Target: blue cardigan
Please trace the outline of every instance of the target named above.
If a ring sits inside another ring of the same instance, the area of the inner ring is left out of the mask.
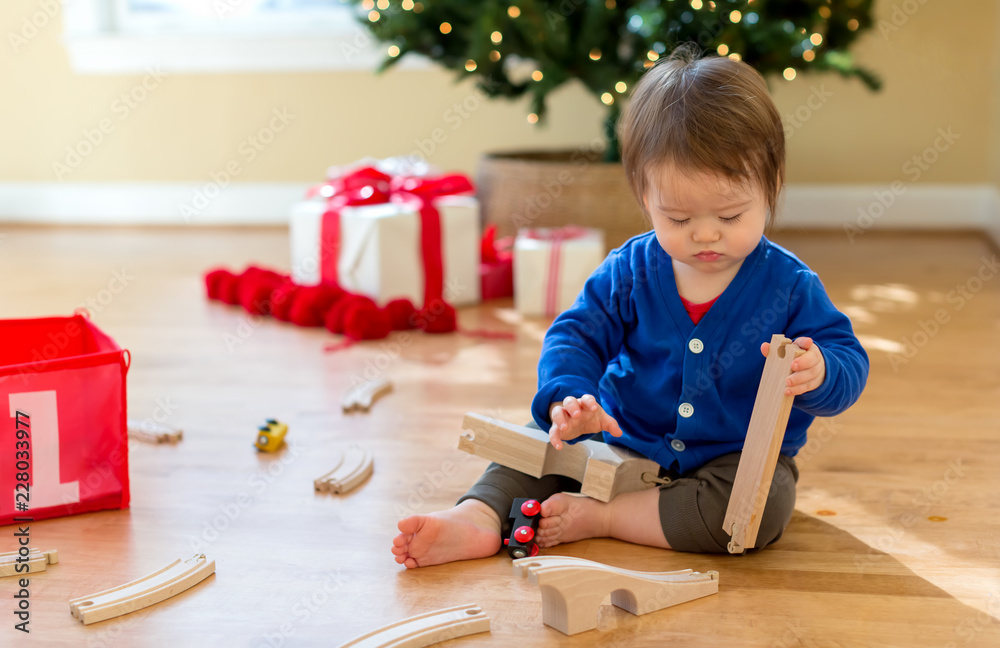
[[[837,416],[860,397],[869,369],[868,357],[854,334],[850,320],[834,307],[817,275],[791,253],[763,237],[722,294],[696,327],[686,312],[676,287],[671,260],[651,232],[633,238],[612,252],[588,280],[572,307],[557,317],[546,334],[538,367],[538,390],[532,404],[532,417],[545,431],[552,425],[548,415],[550,404],[571,395],[595,394],[606,411],[617,420],[625,434],[618,439],[603,432],[605,442],[627,446],[665,467],[686,473],[721,455],[742,450],[765,360],[758,347],[776,332],[791,338],[811,336],[823,352],[827,378],[818,389],[796,397],[780,452],[793,457],[806,442],[806,431],[816,416]]]

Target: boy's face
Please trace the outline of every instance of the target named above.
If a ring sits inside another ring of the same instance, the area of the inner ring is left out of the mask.
[[[735,183],[722,176],[703,172],[680,172],[673,165],[663,164],[650,171],[644,202],[651,219],[658,242],[674,261],[700,273],[711,274],[729,271],[736,267],[756,248],[764,231],[768,210],[764,193],[753,183]]]

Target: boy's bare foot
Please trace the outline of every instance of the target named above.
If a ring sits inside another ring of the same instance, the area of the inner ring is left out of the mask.
[[[537,538],[540,547],[548,547],[595,537],[608,537],[610,533],[610,509],[608,505],[592,498],[559,493],[542,502],[542,518],[539,523]]]
[[[453,508],[424,515],[414,515],[400,520],[397,525],[400,532],[393,540],[392,552],[397,563],[402,564],[409,568],[424,567],[453,561],[486,557],[496,554],[501,545],[500,530],[500,521],[495,512],[479,500],[466,500]]]

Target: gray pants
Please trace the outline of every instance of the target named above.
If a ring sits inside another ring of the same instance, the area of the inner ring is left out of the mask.
[[[659,487],[659,516],[664,535],[671,548],[678,551],[706,553],[728,553],[729,536],[722,527],[741,453],[737,452],[721,456],[685,474],[670,479],[669,483]],[[514,498],[534,498],[541,502],[559,492],[578,492],[582,484],[570,478],[552,475],[535,478],[512,469],[493,463],[460,500],[475,499],[483,502],[495,511],[501,520],[503,537],[510,536],[509,515]],[[761,548],[778,540],[789,523],[794,507],[798,470],[793,458],[779,455],[754,548]]]

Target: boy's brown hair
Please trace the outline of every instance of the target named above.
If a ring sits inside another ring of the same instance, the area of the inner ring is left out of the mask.
[[[682,170],[716,173],[736,182],[752,182],[764,192],[769,209],[769,224],[773,220],[785,172],[785,140],[780,116],[770,97],[763,77],[746,63],[719,56],[700,58],[695,48],[682,46],[645,73],[636,86],[619,123],[619,135],[626,176],[634,195],[646,213],[643,197],[647,188],[649,171],[664,163],[669,163]]]

